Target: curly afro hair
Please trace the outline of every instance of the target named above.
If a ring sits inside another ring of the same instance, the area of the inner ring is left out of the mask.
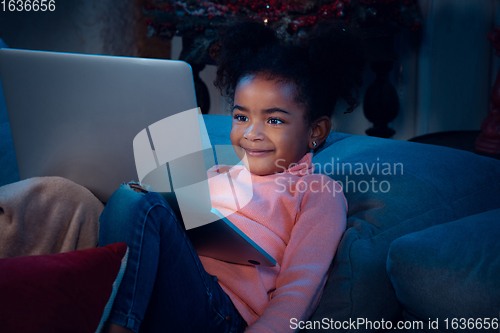
[[[295,84],[296,88],[296,101],[304,106],[307,111],[305,120],[309,123],[323,116],[331,117],[339,98],[345,99],[349,107],[346,112],[352,112],[358,104],[358,92],[357,87],[362,85],[362,73],[364,66],[364,60],[362,46],[357,34],[341,24],[323,21],[316,26],[306,39],[298,43],[283,43],[272,29],[258,22],[252,21],[244,21],[228,27],[219,33],[219,38],[214,54],[218,64],[217,74],[214,84],[230,98],[234,99],[235,89],[240,79],[248,75],[263,75],[268,79],[276,79]]]

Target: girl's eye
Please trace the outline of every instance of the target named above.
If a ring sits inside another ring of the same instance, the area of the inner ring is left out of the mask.
[[[249,119],[245,116],[241,115],[235,115],[234,118],[235,119],[238,121],[246,121]]]
[[[283,121],[277,118],[272,118],[268,120],[270,124],[275,125],[283,123]]]

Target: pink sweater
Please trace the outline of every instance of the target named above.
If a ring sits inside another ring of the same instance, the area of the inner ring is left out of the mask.
[[[328,274],[328,270],[346,226],[347,203],[339,185],[330,178],[324,175],[313,174],[314,168],[311,161],[312,153],[308,153],[294,166],[282,173],[265,176],[250,174],[243,166],[233,168],[230,173],[237,194],[238,187],[248,187],[250,176],[253,189],[253,196],[250,202],[228,218],[278,262],[273,268],[233,264],[206,257],[200,257],[205,269],[209,274],[217,276],[220,284],[249,326],[246,332],[290,332],[290,318],[301,320],[308,319],[318,305]],[[222,213],[234,210],[233,198],[226,194],[232,190],[226,184],[213,179],[209,180],[212,205]],[[218,172],[215,166],[210,172]]]

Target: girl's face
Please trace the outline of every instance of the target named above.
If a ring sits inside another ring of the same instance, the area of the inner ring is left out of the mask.
[[[249,171],[258,175],[267,175],[285,171],[292,164],[297,162],[312,148],[312,129],[306,125],[305,117],[306,109],[295,101],[296,88],[294,84],[278,81],[274,79],[270,80],[258,75],[243,77],[236,86],[234,98],[232,131],[230,135],[232,144],[241,159],[246,152]]]

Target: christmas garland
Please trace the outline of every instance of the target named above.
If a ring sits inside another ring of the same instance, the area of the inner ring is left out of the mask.
[[[170,1],[164,0],[152,5],[144,6],[143,11],[152,18],[147,22],[148,28],[148,36],[157,36],[163,39],[170,39],[175,35],[194,39],[189,51],[184,50],[181,59],[194,63],[211,62],[207,56],[209,48],[215,39],[219,28],[242,18],[261,21],[275,29],[281,38],[288,41],[296,41],[305,36],[319,20],[336,20],[347,24],[352,23],[360,27],[385,25],[390,24],[415,31],[419,30],[421,23],[421,15],[417,0],[311,0],[299,1],[257,0],[185,1]]]

